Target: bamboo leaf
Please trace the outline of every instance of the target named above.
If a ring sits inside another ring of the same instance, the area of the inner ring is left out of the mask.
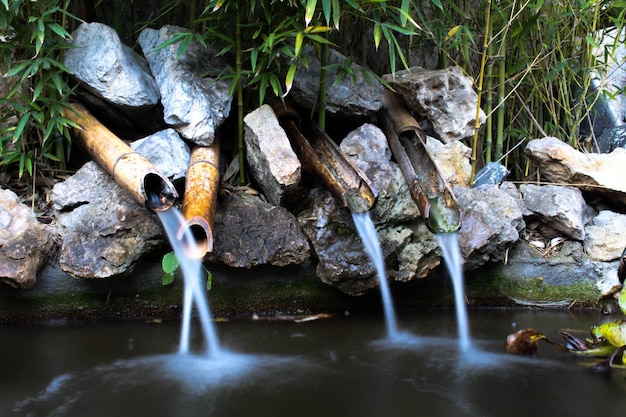
[[[286,76],[285,83],[286,90],[283,96],[283,97],[287,95],[291,89],[292,87],[297,67],[297,61],[291,64]]]
[[[340,17],[341,9],[340,7],[339,0],[332,0],[333,17],[334,27],[338,30],[339,30],[340,22]]]
[[[382,35],[382,29],[380,23],[376,22],[373,29],[374,31],[374,36],[375,46],[377,50],[379,46],[381,41]]]
[[[556,67],[552,69],[546,77],[545,80],[546,82],[551,80],[565,67],[566,63],[565,61],[561,61]]]
[[[310,23],[316,10],[317,0],[307,0],[306,6],[305,9],[305,24],[307,27]]]
[[[295,44],[294,48],[294,54],[296,57],[299,56],[303,43],[304,37],[304,33],[302,32],[298,32],[296,36]]]
[[[330,25],[331,14],[332,8],[331,0],[322,0],[322,8],[325,20],[327,25]]]

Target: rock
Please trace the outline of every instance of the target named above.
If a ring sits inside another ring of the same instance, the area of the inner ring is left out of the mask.
[[[369,179],[378,193],[376,202],[371,211],[376,223],[395,225],[410,221],[420,216],[419,210],[411,198],[407,184],[397,164],[391,162],[392,154],[385,135],[379,128],[372,124],[365,124],[347,135],[340,144],[341,151],[350,158],[353,162]]]
[[[326,109],[328,113],[357,118],[371,115],[377,112],[382,107],[382,95],[383,87],[381,83],[372,76],[367,74],[366,70],[355,63],[350,63],[350,69],[355,75],[348,74],[344,77],[339,77],[337,70],[332,69],[327,71],[327,86]],[[301,64],[296,72],[290,94],[299,105],[307,109],[315,109],[318,105],[321,63],[312,47],[306,45],[302,53],[303,57],[307,60],[308,64],[306,68]],[[336,51],[329,48],[328,57],[328,65],[338,64],[340,65],[346,63],[347,58]]]
[[[72,47],[64,51],[63,63],[72,71],[72,75],[78,79],[89,92],[115,106],[118,110],[136,120],[140,119],[149,110],[156,106],[160,98],[158,87],[150,72],[148,65],[144,58],[122,43],[114,29],[100,23],[82,23],[73,33]]]
[[[302,264],[310,258],[310,247],[295,217],[282,207],[270,205],[251,195],[238,195],[229,193],[219,200],[215,220],[215,236],[214,249],[212,253],[208,253],[205,259],[211,262],[220,261],[231,267],[249,268],[260,265],[284,266]]]
[[[217,57],[217,51],[210,46],[206,48],[194,41],[190,43],[186,51],[178,58],[178,42],[160,50],[154,49],[185,29],[173,26],[164,26],[160,30],[144,29],[139,36],[138,41],[148,62],[158,85],[164,110],[164,118],[167,125],[176,129],[184,138],[202,146],[210,146],[213,142],[216,130],[228,116],[232,99],[229,93],[229,83],[225,81],[218,81],[217,76],[226,68],[226,64]]]
[[[13,191],[0,189],[0,280],[16,288],[23,289],[29,289],[33,287],[36,281],[36,274],[38,270],[53,253],[59,248],[59,237],[54,227],[39,223],[31,208],[21,203],[17,195]]]
[[[579,189],[600,195],[626,208],[626,182],[622,179],[626,178],[626,149],[619,148],[608,154],[583,154],[557,138],[551,137],[533,140],[528,143],[525,152],[538,167],[543,178],[550,182],[564,184],[571,184]]]
[[[439,70],[428,70],[418,67],[414,67],[407,70],[398,71],[394,74],[386,74],[383,78],[388,84],[402,96],[410,110],[418,115],[427,117],[442,141],[447,143],[474,136],[477,102],[477,95],[473,89],[472,83],[462,72],[460,68],[455,67]],[[481,109],[479,115],[479,126],[485,122],[486,116]]]
[[[525,226],[522,214],[515,199],[507,192],[493,185],[485,185],[478,188],[455,187],[453,191],[459,204],[461,215],[461,227],[459,231],[459,242],[464,260],[464,266],[466,270],[475,268],[489,262],[501,261],[505,258],[507,249],[519,239],[519,233]]]
[[[276,116],[271,107],[267,105],[263,105],[244,117],[245,129],[246,154],[251,173],[261,188],[270,203],[274,205],[290,205],[290,200],[300,191],[301,169],[301,163],[292,148],[288,137],[280,125]]]
[[[470,163],[471,149],[459,141],[456,141],[445,144],[427,135],[425,147],[439,171],[443,179],[451,188],[457,186],[468,187],[471,176],[471,165]]]
[[[132,270],[136,262],[151,249],[164,242],[160,224],[153,214],[137,202],[132,196],[113,181],[111,177],[94,162],[88,162],[71,177],[53,187],[50,197],[57,212],[58,228],[63,240],[60,256],[60,263],[62,270],[76,277],[91,278],[103,278],[121,274]]]
[[[592,260],[609,262],[621,258],[623,252],[626,247],[626,215],[617,213],[607,210],[603,210],[595,217],[591,221],[585,228],[585,236],[584,245],[585,251]]]
[[[601,135],[597,139],[598,147],[600,152],[605,153],[609,153],[618,148],[626,148],[626,125],[622,125],[620,126],[612,127],[604,129]]]
[[[532,212],[545,225],[566,236],[576,240],[584,240],[585,236],[585,225],[588,219],[588,209],[581,192],[577,188],[551,185],[540,186],[533,184],[522,184],[519,189],[521,193],[526,208]]]
[[[174,129],[167,129],[155,133],[145,138],[137,140],[131,143],[130,147],[145,156],[164,175],[174,181],[186,177],[187,170],[190,160],[190,150],[186,143],[183,141]]]

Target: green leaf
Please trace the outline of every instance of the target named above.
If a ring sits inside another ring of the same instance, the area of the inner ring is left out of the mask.
[[[285,83],[286,90],[284,94],[285,97],[288,94],[292,87],[296,71],[298,65],[296,60],[296,62],[292,63],[288,71],[286,76]]]
[[[162,260],[162,268],[165,273],[173,273],[179,266],[179,262],[174,252],[168,252],[170,253],[165,254]]]
[[[174,274],[170,272],[171,273],[164,273],[162,276],[162,285],[165,286],[172,284],[174,280]]]
[[[207,291],[210,291],[212,288],[213,274],[209,271],[207,271],[207,276],[206,287]]]
[[[305,9],[305,25],[308,26],[312,19],[316,9],[317,0],[307,0],[306,6]]]
[[[626,320],[619,320],[617,321],[603,324],[592,328],[592,335],[598,339],[603,338],[607,340],[610,344],[616,347],[620,347],[626,345]]]
[[[322,0],[322,7],[325,20],[327,25],[330,25],[331,13],[332,8],[331,1],[332,0]]]

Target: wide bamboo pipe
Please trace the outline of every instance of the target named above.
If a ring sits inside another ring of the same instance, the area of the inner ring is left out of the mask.
[[[64,110],[64,116],[77,125],[74,131],[76,140],[86,152],[107,172],[111,175],[116,182],[142,204],[155,211],[163,211],[169,209],[179,196],[173,185],[147,158],[135,151],[98,121],[84,106],[77,102],[73,102],[68,110]]]
[[[460,211],[455,198],[425,146],[425,135],[418,123],[395,94],[386,89],[383,94],[383,106],[380,119],[384,131],[393,154],[408,185],[412,197],[419,209],[421,214],[430,230],[435,233],[447,233],[457,231],[460,227]]]
[[[296,112],[276,98],[271,104],[282,126],[287,133],[303,165],[309,167],[325,184],[331,193],[336,197],[351,211],[355,213],[367,212],[375,203],[378,194],[369,179],[364,173],[349,160],[336,144],[326,133],[313,123],[310,134],[308,138],[303,135],[297,125],[298,116]]]
[[[220,143],[218,135],[210,147],[197,146],[192,150],[190,163],[187,172],[183,205],[183,215],[187,222],[187,226],[196,240],[197,248],[197,253],[188,255],[201,259],[208,252],[212,252],[214,243],[214,219],[217,202],[217,198],[220,180],[219,167]]]

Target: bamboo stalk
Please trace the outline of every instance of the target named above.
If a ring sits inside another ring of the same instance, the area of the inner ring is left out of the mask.
[[[76,124],[77,128],[73,129],[77,141],[85,150],[105,171],[109,173],[118,184],[132,195],[135,199],[148,208],[157,211],[163,211],[169,209],[174,203],[178,196],[174,186],[147,158],[135,151],[98,121],[87,109],[77,102],[73,102],[64,112],[64,116]]]
[[[214,243],[214,222],[220,178],[219,169],[220,141],[218,135],[211,146],[207,147],[198,146],[192,150],[190,163],[187,172],[183,205],[183,215],[191,232],[195,239],[198,249],[198,253],[189,255],[194,257],[201,258],[208,252],[212,252]]]

